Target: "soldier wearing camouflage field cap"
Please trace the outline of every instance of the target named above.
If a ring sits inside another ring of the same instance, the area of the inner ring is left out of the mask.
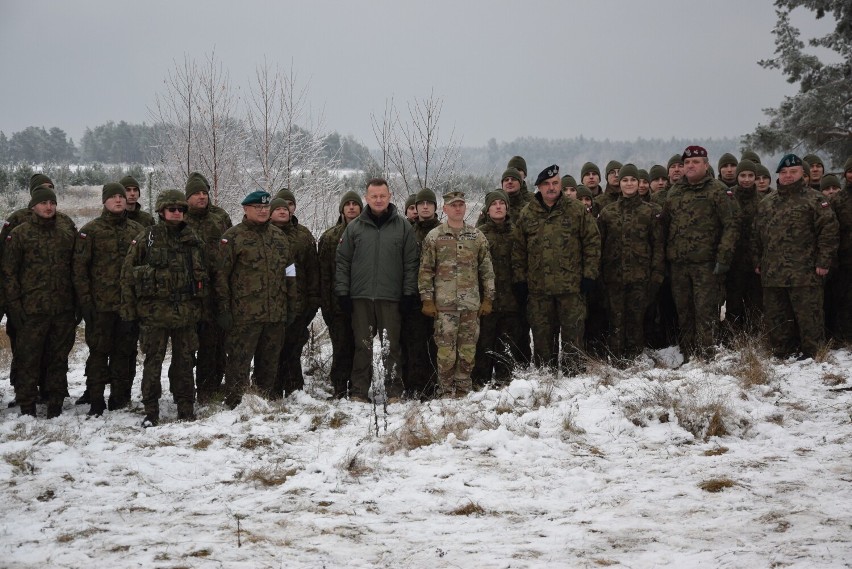
[[[803,161],[795,155],[789,153],[781,161],[776,172],[779,179],[777,190],[760,202],[755,218],[752,237],[753,264],[762,281],[765,314],[773,355],[784,358],[800,352],[802,358],[814,358],[824,343],[823,286],[838,248],[839,230],[837,219],[829,204],[822,195],[804,186]]]
[[[600,237],[595,220],[578,200],[565,199],[562,194],[558,167],[554,164],[539,174],[536,183],[538,190],[533,200],[522,212],[513,231],[512,266],[513,272],[513,289],[520,304],[526,304],[534,343],[534,358],[536,365],[554,367],[561,364],[568,372],[577,370],[579,357],[578,351],[582,349],[586,308],[583,295],[590,292],[598,276],[600,259]],[[558,361],[560,332],[562,361]]]
[[[473,389],[471,376],[479,331],[479,318],[491,314],[494,297],[494,274],[486,238],[480,231],[464,222],[466,208],[464,192],[453,191],[444,195],[443,209],[447,220],[429,233],[422,245],[418,282],[423,314],[435,319],[435,342],[437,346],[437,360],[439,391],[442,397],[463,397]]]
[[[730,268],[740,229],[739,210],[733,193],[720,182],[709,175],[709,165],[706,148],[698,146],[688,146],[683,153],[684,178],[669,190],[664,203],[663,212],[667,233],[666,256],[670,263],[672,288],[680,327],[680,347],[685,359],[693,357],[708,358],[715,343],[715,334],[718,326],[723,295],[724,276]]]
[[[133,240],[125,258],[121,276],[122,294],[121,319],[127,322],[140,322],[140,349],[145,355],[142,380],[142,400],[145,410],[142,427],[158,426],[160,420],[161,374],[167,346],[171,342],[171,362],[168,374],[170,390],[176,403],[179,420],[195,420],[194,403],[195,393],[192,367],[197,344],[196,326],[201,316],[203,298],[210,293],[210,278],[204,254],[204,244],[186,223],[184,219],[188,206],[183,193],[178,190],[164,190],[157,196],[156,209],[161,222],[147,228]]]
[[[9,323],[17,332],[15,339],[15,357],[17,361],[17,375],[15,379],[15,394],[22,415],[35,415],[40,375],[44,371],[44,395],[48,403],[47,418],[60,416],[67,391],[68,356],[73,345],[76,325],[72,269],[75,227],[57,219],[57,198],[52,188],[45,184],[32,189],[29,205],[30,216],[11,231],[6,238],[2,264],[2,275]]]
[[[77,235],[73,266],[75,292],[85,323],[85,339],[90,352],[86,364],[86,388],[90,401],[89,416],[100,416],[107,407],[105,399],[105,387],[110,384],[109,409],[114,410],[127,406],[131,398],[132,379],[130,369],[135,367],[136,344],[138,337],[138,324],[124,321],[120,318],[121,298],[120,277],[127,251],[135,237],[145,228],[127,217],[125,190],[121,183],[105,184],[102,190],[103,210],[100,216],[83,226]]]

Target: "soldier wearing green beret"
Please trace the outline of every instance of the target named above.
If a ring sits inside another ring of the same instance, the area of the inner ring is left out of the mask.
[[[167,345],[171,342],[171,362],[168,374],[170,389],[177,406],[178,420],[195,420],[194,403],[195,393],[192,369],[195,351],[198,347],[196,325],[201,317],[203,298],[210,293],[210,281],[203,242],[184,221],[188,206],[183,192],[176,190],[164,190],[157,196],[156,209],[161,222],[147,228],[133,240],[125,258],[121,276],[122,292],[121,319],[127,322],[140,322],[140,349],[145,355],[142,380],[142,401],[145,409],[144,428],[158,425],[160,420],[161,374]]]
[[[270,223],[282,230],[289,241],[291,253],[294,257],[296,274],[297,302],[294,308],[294,316],[286,327],[272,396],[277,398],[304,389],[304,379],[301,363],[302,352],[310,337],[309,328],[320,306],[320,287],[319,264],[316,241],[308,228],[299,222],[296,212],[297,205],[295,195],[285,187],[277,193],[275,198],[270,203],[271,214]]]
[[[198,348],[195,360],[196,364],[196,387],[198,403],[204,404],[211,400],[222,388],[226,358],[224,343],[227,334],[216,322],[216,310],[215,301],[211,293],[203,299],[202,314],[197,326]],[[232,221],[227,212],[211,203],[209,185],[205,177],[196,171],[189,176],[185,185],[184,192],[189,209],[184,219],[187,224],[205,244],[205,256],[212,273],[218,262],[221,236],[232,226]]]
[[[44,374],[43,396],[48,400],[47,418],[60,416],[67,391],[68,356],[73,345],[76,325],[72,267],[75,227],[57,219],[57,198],[50,184],[45,183],[32,188],[29,206],[29,219],[22,218],[22,222],[9,232],[3,253],[2,272],[8,321],[16,332],[14,356],[16,360],[15,394],[22,415],[36,415],[40,375]]]
[[[429,232],[422,245],[418,284],[424,315],[435,319],[435,343],[437,347],[437,363],[439,392],[442,397],[465,397],[472,389],[472,373],[479,330],[479,318],[491,314],[495,292],[494,274],[486,237],[477,229],[465,223],[466,205],[464,192],[452,191],[443,196],[446,221]]]
[[[323,319],[328,328],[332,347],[332,362],[329,374],[334,398],[339,399],[347,396],[349,379],[351,374],[354,351],[354,341],[351,318],[351,313],[341,310],[335,299],[334,284],[336,265],[336,250],[343,232],[348,224],[359,216],[363,209],[363,201],[356,191],[348,191],[341,196],[339,208],[339,217],[337,223],[322,234],[318,243],[318,257],[319,265],[321,305]]]
[[[105,399],[105,387],[110,384],[109,409],[114,411],[130,404],[132,383],[131,368],[135,369],[135,358],[138,335],[138,325],[123,321],[120,316],[121,300],[121,272],[127,252],[134,238],[145,228],[127,217],[125,187],[120,183],[110,183],[103,186],[102,193],[103,210],[100,216],[83,226],[77,235],[73,264],[74,286],[78,303],[85,323],[85,338],[89,351],[86,367],[86,388],[90,401],[89,416],[100,416],[107,407]]]

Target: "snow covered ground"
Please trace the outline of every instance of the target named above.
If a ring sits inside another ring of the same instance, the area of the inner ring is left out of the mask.
[[[283,402],[271,404],[250,395],[234,412],[217,405],[201,408],[196,423],[177,423],[170,397],[163,399],[163,422],[156,428],[141,430],[138,385],[134,393],[136,408],[90,419],[72,402],[83,390],[84,346],[74,354],[70,376],[71,398],[59,420],[20,418],[17,409],[4,409],[12,394],[4,380],[0,421],[0,567],[206,568],[321,567],[850,567],[852,555],[852,392],[831,390],[851,385],[852,353],[834,349],[825,361],[754,363],[745,353],[725,352],[709,363],[672,368],[680,356],[673,348],[624,370],[594,364],[584,376],[558,379],[535,371],[520,371],[508,388],[480,391],[460,401],[394,404],[378,415],[378,436],[372,406],[327,400],[319,382]]]

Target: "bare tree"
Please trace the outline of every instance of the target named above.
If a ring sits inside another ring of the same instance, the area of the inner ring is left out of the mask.
[[[283,80],[279,69],[271,70],[265,57],[263,65],[256,68],[254,80],[250,87],[250,96],[247,102],[246,117],[248,128],[248,146],[251,162],[248,174],[255,184],[271,192],[280,184],[279,176],[286,168],[286,158],[281,135],[284,119],[283,91],[281,84]]]
[[[194,160],[194,138],[197,128],[195,121],[196,92],[198,79],[197,65],[185,55],[182,65],[175,61],[172,69],[164,80],[164,92],[156,94],[153,108],[149,108],[149,114],[158,128],[154,129],[158,136],[153,152],[152,161],[160,166],[165,178],[162,183],[169,186],[181,185],[191,171],[197,167]]]

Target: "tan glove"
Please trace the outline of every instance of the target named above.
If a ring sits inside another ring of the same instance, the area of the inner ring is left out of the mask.
[[[432,299],[422,300],[422,305],[421,312],[426,316],[432,318],[436,318],[438,314],[437,308],[434,301]]]
[[[487,316],[492,313],[493,309],[493,303],[490,298],[486,298],[482,300],[478,313],[479,317]]]

